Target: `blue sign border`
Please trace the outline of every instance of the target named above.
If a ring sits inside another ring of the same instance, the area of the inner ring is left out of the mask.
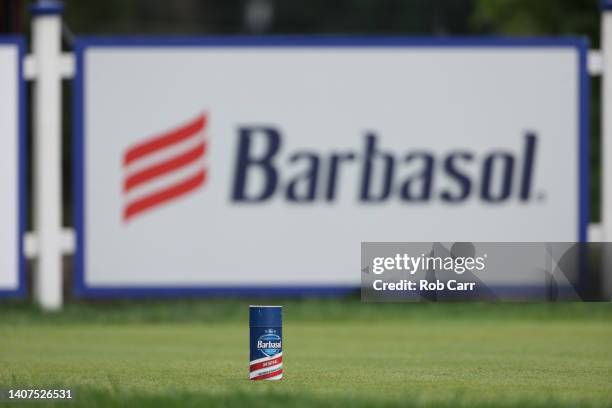
[[[18,90],[18,166],[17,172],[18,176],[18,227],[16,232],[18,241],[17,249],[18,273],[18,283],[17,288],[8,290],[0,289],[0,298],[13,297],[24,297],[26,294],[26,265],[23,246],[25,234],[27,202],[27,187],[26,183],[27,177],[26,154],[27,148],[26,143],[26,132],[27,128],[26,113],[26,99],[27,97],[25,80],[23,74],[23,62],[25,54],[25,40],[23,36],[4,35],[0,37],[0,44],[5,45],[13,45],[17,47],[18,61],[17,72]]]
[[[85,282],[85,231],[84,212],[85,208],[84,185],[84,94],[84,56],[87,48],[98,47],[126,48],[131,47],[329,47],[356,48],[373,47],[380,48],[407,47],[496,48],[570,48],[578,51],[579,99],[579,139],[577,149],[579,157],[579,189],[578,242],[586,242],[590,208],[589,131],[589,75],[587,69],[587,59],[589,43],[587,38],[567,37],[554,38],[544,37],[498,38],[467,37],[463,38],[409,37],[280,36],[259,37],[255,36],[170,37],[126,37],[103,36],[99,37],[78,37],[75,42],[76,66],[73,101],[74,127],[73,160],[73,191],[76,243],[74,278],[74,288],[76,296],[104,298],[125,297],[139,297],[216,296],[228,295],[249,296],[316,296],[345,295],[358,290],[360,286],[254,286],[170,287],[166,286],[108,287],[88,287]],[[523,287],[509,286],[505,288],[497,288],[500,293],[516,294],[541,293],[542,287]]]

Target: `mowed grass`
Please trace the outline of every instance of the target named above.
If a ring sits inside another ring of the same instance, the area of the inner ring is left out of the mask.
[[[518,407],[541,406],[612,406],[612,304],[362,304],[357,301],[274,301],[284,305],[284,352],[285,378],[279,382],[252,382],[248,380],[248,302],[231,301],[133,302],[70,305],[61,313],[48,315],[24,304],[0,304],[0,386],[5,387],[69,387],[75,390],[75,400],[70,406],[373,406],[420,406],[449,407],[499,406]]]

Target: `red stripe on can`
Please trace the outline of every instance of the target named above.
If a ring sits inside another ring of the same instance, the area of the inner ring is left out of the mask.
[[[282,362],[282,356],[280,356],[280,357],[262,362],[250,365],[250,370],[251,372],[257,370],[267,367],[270,367],[278,364]]]
[[[277,376],[283,373],[283,371],[284,370],[280,369],[278,370],[263,374],[260,376],[255,377],[250,380],[263,380]]]

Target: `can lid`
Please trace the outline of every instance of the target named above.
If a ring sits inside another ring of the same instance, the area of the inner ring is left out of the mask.
[[[249,318],[251,327],[282,327],[282,306],[249,305]]]

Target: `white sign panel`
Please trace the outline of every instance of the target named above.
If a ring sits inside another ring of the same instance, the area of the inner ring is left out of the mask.
[[[0,198],[0,296],[15,296],[23,293],[23,260],[20,241],[23,231],[23,213],[25,204],[23,200],[24,188],[22,167],[23,163],[24,120],[22,107],[23,89],[23,79],[21,73],[21,61],[23,54],[23,39],[14,37],[0,37]]]
[[[323,290],[359,286],[361,241],[576,241],[585,239],[587,208],[586,44],[576,40],[513,40],[311,39],[190,39],[146,40],[98,38],[78,42],[76,185],[78,242],[77,291],[89,295],[210,293],[218,290],[271,291]]]

